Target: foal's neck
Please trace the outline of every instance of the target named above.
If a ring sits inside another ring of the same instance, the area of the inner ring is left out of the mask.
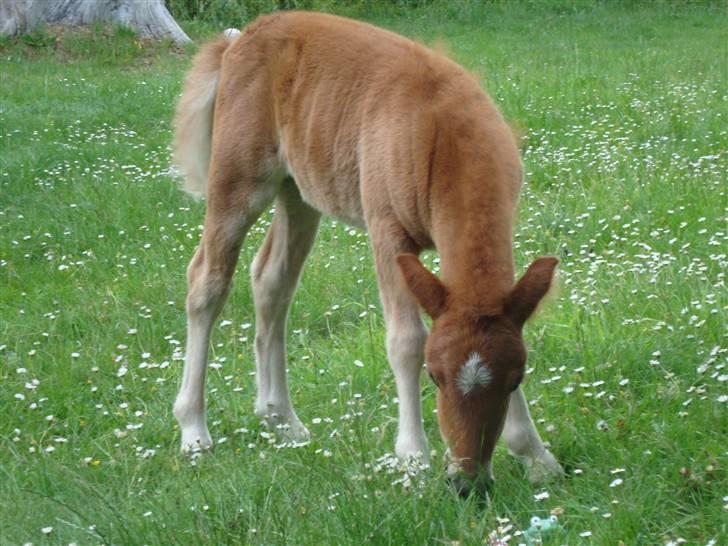
[[[446,216],[450,220],[435,244],[440,255],[441,279],[460,303],[488,313],[499,313],[506,297],[514,285],[514,268],[512,248],[512,210],[504,203],[501,209],[487,211],[472,204],[462,204],[462,208]]]

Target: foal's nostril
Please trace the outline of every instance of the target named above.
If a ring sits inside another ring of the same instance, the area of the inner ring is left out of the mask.
[[[480,498],[486,498],[492,489],[494,483],[493,479],[486,475],[468,476],[461,473],[448,477],[448,481],[453,487],[460,497],[466,498],[473,494]]]

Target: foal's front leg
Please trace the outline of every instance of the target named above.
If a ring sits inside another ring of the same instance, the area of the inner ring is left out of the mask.
[[[417,248],[401,229],[386,220],[368,222],[376,263],[380,295],[382,301],[387,334],[387,355],[395,377],[399,406],[399,419],[395,453],[400,459],[419,458],[426,462],[429,460],[428,446],[422,421],[420,375],[424,359],[424,349],[427,333],[417,305],[407,289],[395,260],[396,254],[418,252]]]
[[[386,313],[387,335],[387,355],[395,377],[399,404],[398,409],[399,421],[395,452],[400,459],[420,458],[425,462],[429,461],[428,445],[422,420],[420,375],[424,359],[424,345],[427,335],[416,305],[413,310],[403,306]]]
[[[502,436],[512,454],[521,460],[527,468],[530,481],[536,482],[552,474],[558,475],[563,474],[563,469],[549,450],[544,445],[530,415],[527,402],[522,390],[518,388],[510,397],[509,406]]]

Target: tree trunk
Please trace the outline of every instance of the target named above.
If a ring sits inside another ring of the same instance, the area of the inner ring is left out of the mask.
[[[75,26],[89,24],[97,21],[115,23],[132,28],[141,36],[147,38],[169,38],[179,44],[191,41],[184,31],[179,27],[166,8],[163,0],[0,0],[0,34],[16,35],[29,32],[38,26],[44,24],[54,24]]]

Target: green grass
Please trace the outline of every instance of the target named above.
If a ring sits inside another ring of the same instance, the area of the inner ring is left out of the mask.
[[[717,4],[659,3],[630,8],[625,2],[442,4],[412,10],[348,8],[350,13],[427,42],[444,39],[457,60],[479,75],[508,118],[521,130],[528,181],[521,200],[516,257],[520,271],[537,255],[555,252],[562,257],[560,297],[527,327],[531,369],[524,387],[540,430],[572,474],[571,478],[531,486],[522,468],[499,447],[494,466],[498,482],[491,507],[457,499],[444,483],[432,385],[423,380],[426,427],[434,453],[433,467],[405,487],[383,457],[393,449],[396,410],[394,382],[386,364],[382,318],[366,235],[326,221],[307,266],[289,322],[290,385],[297,412],[314,434],[310,446],[280,450],[253,416],[252,301],[246,273],[270,218],[263,218],[245,243],[233,292],[214,335],[208,391],[214,450],[196,459],[181,456],[171,406],[181,373],[186,266],[198,240],[205,207],[182,194],[168,174],[170,118],[191,51],[139,42],[127,31],[99,28],[57,37],[51,30],[0,43],[0,472],[0,544],[218,544],[482,544],[492,529],[513,526],[505,535],[527,527],[530,516],[560,508],[565,533],[547,540],[549,544],[661,544],[681,538],[691,545],[728,542],[726,315],[728,125],[726,11]],[[198,38],[215,30],[196,22],[185,26]]]

